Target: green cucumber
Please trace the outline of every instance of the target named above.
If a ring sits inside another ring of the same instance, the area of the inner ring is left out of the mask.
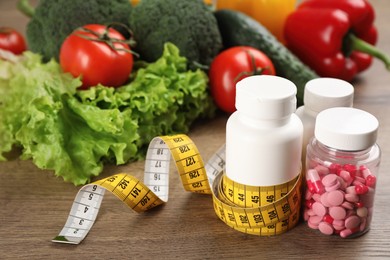
[[[225,48],[236,46],[250,46],[258,49],[265,53],[271,60],[276,70],[277,75],[284,77],[292,81],[297,87],[297,102],[298,106],[303,105],[304,86],[310,80],[319,77],[316,73],[303,63],[290,51],[281,43],[263,26],[257,21],[243,13],[237,11],[225,9],[222,9],[215,12],[215,14],[223,41],[223,44]]]

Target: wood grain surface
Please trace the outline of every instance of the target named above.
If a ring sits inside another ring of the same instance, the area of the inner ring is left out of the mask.
[[[58,178],[50,171],[40,170],[30,161],[18,160],[18,151],[11,153],[9,162],[0,162],[0,259],[81,259],[183,259],[368,259],[390,259],[390,108],[390,74],[378,60],[353,82],[355,89],[355,107],[366,110],[376,116],[380,122],[378,141],[383,153],[375,200],[374,215],[370,231],[363,236],[353,239],[344,239],[334,236],[326,236],[310,229],[303,223],[287,233],[273,237],[260,237],[243,234],[228,227],[215,216],[211,196],[193,194],[185,192],[174,169],[170,176],[170,198],[168,203],[145,213],[137,214],[129,209],[111,194],[105,196],[96,222],[86,239],[78,246],[52,243],[51,239],[58,234],[65,222],[73,200],[79,188]],[[225,141],[225,126],[228,116],[220,115],[212,120],[199,122],[192,127],[189,135],[196,143],[204,159],[208,159]],[[378,47],[390,54],[390,1],[371,0],[376,12],[376,23],[379,33]],[[0,26],[11,26],[24,33],[28,19],[15,9],[16,0],[0,0]],[[99,178],[120,172],[127,172],[141,178],[143,174],[143,161],[120,166],[107,165]]]

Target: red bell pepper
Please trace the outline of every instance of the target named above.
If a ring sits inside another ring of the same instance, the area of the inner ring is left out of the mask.
[[[367,69],[372,64],[372,55],[385,62],[387,68],[390,69],[390,59],[374,47],[377,40],[377,30],[373,24],[375,15],[373,7],[365,0],[307,0],[302,2],[292,14],[290,14],[286,21],[284,30],[286,43],[287,47],[305,63],[323,77],[331,77],[338,78],[350,81],[360,72]]]

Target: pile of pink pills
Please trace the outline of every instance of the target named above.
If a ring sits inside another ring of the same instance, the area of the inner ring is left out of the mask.
[[[304,211],[304,218],[310,228],[317,229],[322,233],[328,235],[336,234],[344,238],[348,237],[352,235],[357,235],[368,231],[372,216],[376,181],[376,176],[364,165],[357,166],[349,164],[341,165],[333,163],[325,164],[311,163],[306,171],[306,189]]]

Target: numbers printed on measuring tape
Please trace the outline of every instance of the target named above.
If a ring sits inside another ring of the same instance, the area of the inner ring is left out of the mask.
[[[62,243],[79,244],[88,233],[96,219],[104,194],[106,190],[112,193],[136,212],[146,211],[168,201],[170,161],[172,157],[185,190],[199,193],[212,194],[214,209],[217,216],[230,227],[245,233],[263,236],[277,235],[285,232],[295,226],[299,219],[299,213],[301,198],[301,174],[297,174],[296,178],[287,183],[269,187],[258,187],[239,184],[229,179],[223,172],[225,165],[225,147],[223,146],[214,154],[205,165],[196,146],[187,135],[179,135],[156,137],[150,142],[145,160],[144,181],[139,180],[133,176],[123,173],[118,174],[105,178],[84,186],[80,189],[74,201],[67,220],[62,230],[52,241]]]

